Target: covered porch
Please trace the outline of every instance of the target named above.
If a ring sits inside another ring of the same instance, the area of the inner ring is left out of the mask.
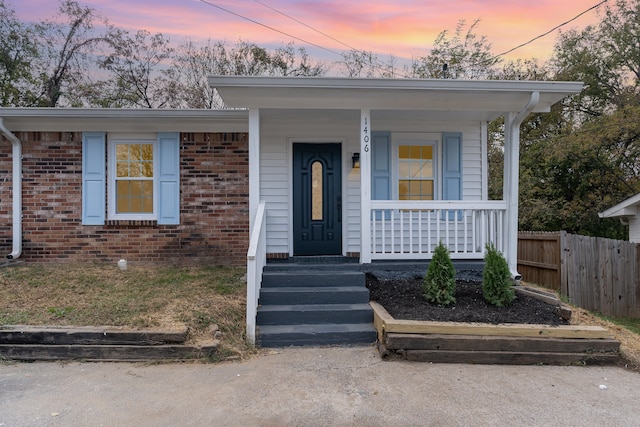
[[[289,193],[285,209],[270,199],[270,183],[265,183],[265,163],[272,160],[263,154],[272,143],[272,122],[286,123],[281,117],[299,119],[295,133],[281,135],[288,145],[282,155],[291,154],[298,134],[316,142],[327,140],[328,134],[341,144],[340,170],[343,177],[343,194],[338,205],[342,236],[340,255],[359,258],[361,265],[380,260],[429,260],[439,241],[448,246],[453,260],[477,260],[483,258],[486,244],[491,243],[504,254],[514,278],[518,278],[517,261],[519,142],[520,123],[532,112],[548,112],[553,104],[581,90],[583,84],[572,82],[481,81],[443,80],[254,77],[212,76],[209,83],[217,89],[228,107],[249,109],[250,224],[251,240],[248,256],[248,331],[250,339],[256,328],[250,324],[255,315],[263,267],[268,255],[273,254],[276,222],[268,219],[279,209],[279,216],[292,221],[294,185],[284,186]],[[438,173],[430,184],[431,192],[427,197],[408,195],[398,189],[403,180],[397,153],[419,139],[421,144],[433,138],[430,168]],[[488,200],[487,123],[504,116],[504,200]],[[304,120],[313,123],[319,115],[324,128],[334,122],[336,128],[315,139],[302,131]],[[293,226],[281,224],[283,245],[279,255],[295,255]],[[386,147],[391,157],[380,156],[380,146]],[[282,176],[290,181],[291,171],[285,170]]]

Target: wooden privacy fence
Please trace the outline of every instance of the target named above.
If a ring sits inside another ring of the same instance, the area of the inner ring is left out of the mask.
[[[554,289],[567,296],[570,302],[580,307],[606,315],[620,317],[640,318],[640,245],[625,241],[568,234],[563,231],[550,233],[532,232],[520,232],[518,242],[518,269],[524,281],[543,285]]]

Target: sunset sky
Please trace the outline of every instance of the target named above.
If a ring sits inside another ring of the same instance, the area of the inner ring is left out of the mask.
[[[470,25],[476,18],[481,20],[476,32],[488,37],[495,54],[500,54],[550,30],[601,2],[601,0],[405,0],[399,1],[349,0],[92,0],[80,0],[81,4],[92,7],[116,26],[132,30],[145,29],[153,33],[162,32],[177,44],[187,36],[195,40],[225,40],[232,44],[241,40],[265,46],[278,46],[291,42],[300,47],[304,46],[313,56],[334,62],[341,58],[327,50],[339,52],[352,48],[374,52],[381,56],[392,55],[398,58],[412,58],[426,55],[438,33],[446,29],[453,33],[459,20],[464,19]],[[22,21],[37,21],[53,17],[59,2],[52,0],[6,0],[7,4],[15,10]],[[508,59],[548,58],[557,35],[556,31],[508,55]],[[565,26],[562,30],[577,29],[598,22],[602,7],[592,10]],[[225,9],[279,31],[269,29],[241,18],[220,8]],[[301,40],[323,47],[326,51]],[[322,35],[309,26],[329,36]]]

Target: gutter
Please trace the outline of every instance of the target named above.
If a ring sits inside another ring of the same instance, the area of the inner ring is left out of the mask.
[[[509,123],[509,128],[505,130],[509,132],[510,144],[510,152],[505,154],[505,164],[511,165],[509,173],[510,177],[504,177],[505,182],[509,181],[508,216],[507,220],[509,225],[507,229],[511,231],[515,230],[515,237],[510,238],[507,244],[508,260],[511,275],[516,281],[520,281],[522,277],[517,270],[517,241],[518,219],[519,192],[518,189],[519,173],[520,125],[524,120],[536,107],[540,101],[540,91],[533,91],[527,104],[517,113]],[[507,154],[509,159],[507,163]]]
[[[13,227],[12,252],[5,257],[10,260],[20,257],[22,250],[22,143],[15,135],[4,126],[3,120],[0,116],[0,131],[12,144],[12,160],[13,164],[12,171],[12,198],[13,212],[12,210]]]

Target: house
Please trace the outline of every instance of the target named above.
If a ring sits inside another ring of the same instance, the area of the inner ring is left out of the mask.
[[[640,193],[633,196],[606,210],[598,214],[600,218],[618,218],[621,222],[621,223],[629,226],[629,241],[633,243],[640,243]]]
[[[0,183],[0,216],[4,219],[0,239],[11,259],[20,256],[28,261],[97,260],[179,261],[248,263],[248,336],[252,339],[262,268],[267,259],[284,259],[293,256],[341,255],[367,264],[381,260],[426,260],[440,240],[449,247],[453,260],[482,259],[488,242],[504,253],[513,276],[518,279],[517,254],[519,135],[521,121],[532,112],[548,112],[553,104],[581,90],[583,84],[572,82],[254,77],[213,76],[208,80],[231,109],[222,111],[174,110],[0,109],[0,129],[6,141],[0,148],[0,167],[7,178]],[[504,200],[488,200],[487,123],[501,116],[505,119]]]

